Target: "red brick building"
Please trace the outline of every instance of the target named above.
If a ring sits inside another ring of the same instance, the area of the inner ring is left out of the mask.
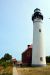
[[[14,65],[19,67],[22,66],[22,62],[21,61],[17,61],[14,57],[14,59],[12,59],[13,66]]]
[[[13,59],[12,60],[14,66],[17,62],[17,61],[15,58]]]
[[[30,66],[31,65],[32,57],[32,45],[28,45],[27,49],[22,53],[22,61],[23,65],[26,65]]]

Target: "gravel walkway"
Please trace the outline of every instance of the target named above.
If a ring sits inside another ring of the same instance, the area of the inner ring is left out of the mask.
[[[16,67],[13,67],[13,75],[19,75],[17,71]]]

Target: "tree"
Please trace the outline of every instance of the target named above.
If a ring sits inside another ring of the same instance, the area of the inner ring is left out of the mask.
[[[5,69],[6,67],[11,65],[12,67],[12,60],[11,62],[12,56],[11,55],[7,53],[7,54],[4,55],[0,60],[0,65],[4,67]]]
[[[6,61],[7,60],[11,60],[12,58],[12,56],[11,55],[7,53],[7,54],[4,55],[4,60]]]

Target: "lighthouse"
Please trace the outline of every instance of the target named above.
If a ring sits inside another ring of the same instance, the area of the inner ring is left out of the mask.
[[[33,42],[32,55],[32,66],[46,66],[46,62],[45,53],[45,46],[44,39],[45,41],[44,36],[43,23],[43,16],[40,9],[36,8],[34,11],[34,14],[32,15],[33,27]]]

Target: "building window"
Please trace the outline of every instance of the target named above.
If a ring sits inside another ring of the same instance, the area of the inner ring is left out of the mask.
[[[39,29],[39,32],[41,32],[41,29]]]
[[[43,57],[40,57],[40,61],[43,61]]]

